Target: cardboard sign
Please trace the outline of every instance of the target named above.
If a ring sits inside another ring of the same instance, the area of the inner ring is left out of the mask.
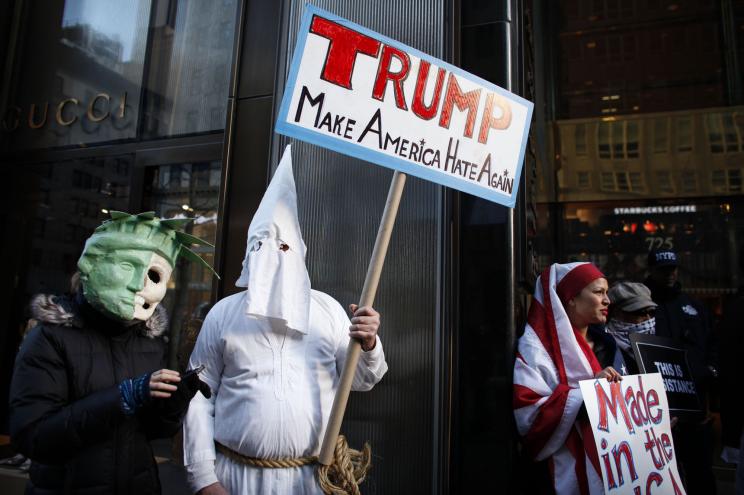
[[[631,334],[630,340],[639,370],[643,373],[660,373],[663,379],[671,411],[674,415],[689,416],[701,411],[700,401],[687,359],[687,351],[673,340],[653,335]]]
[[[515,204],[533,104],[495,85],[435,58],[313,6],[306,6],[276,126],[277,132],[478,196],[511,207]]]
[[[580,386],[584,402],[592,428],[601,466],[605,494],[610,495],[647,493],[664,494],[686,494],[678,472],[670,425],[670,415],[661,374],[626,375],[622,381],[612,383],[604,379],[581,380]]]

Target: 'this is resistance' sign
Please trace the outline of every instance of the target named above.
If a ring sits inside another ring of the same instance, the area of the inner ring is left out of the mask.
[[[497,86],[433,57],[312,6],[306,7],[276,128],[278,132],[512,207],[516,198],[533,104]]]
[[[630,334],[630,340],[640,372],[645,373],[660,373],[669,399],[669,406],[672,413],[681,416],[692,416],[701,413],[701,405],[695,381],[691,373],[687,358],[687,352],[680,343],[673,340],[653,335],[641,334]]]

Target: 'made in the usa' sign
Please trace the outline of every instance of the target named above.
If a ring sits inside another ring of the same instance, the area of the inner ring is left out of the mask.
[[[497,86],[433,57],[312,6],[306,6],[276,128],[278,132],[478,196],[511,207],[515,203],[533,104]]]

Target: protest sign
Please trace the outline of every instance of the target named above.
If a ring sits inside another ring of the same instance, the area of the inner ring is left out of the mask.
[[[516,199],[533,104],[495,85],[444,62],[337,16],[308,5],[303,18],[276,126],[277,132],[478,196],[511,207]]]
[[[672,438],[668,405],[661,374],[626,375],[621,382],[609,382],[605,379],[584,380],[579,383],[599,456],[599,463],[602,473],[605,494],[685,494],[678,471]]]
[[[640,373],[660,373],[662,377],[667,394],[670,410],[673,414],[682,416],[699,413],[701,409],[699,399],[696,388],[687,359],[687,351],[673,340],[653,335],[637,334],[630,334],[630,340]]]

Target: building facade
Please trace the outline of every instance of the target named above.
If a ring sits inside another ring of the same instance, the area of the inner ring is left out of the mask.
[[[681,290],[705,303],[713,342],[731,340],[717,323],[744,283],[744,210],[742,180],[744,157],[741,140],[744,135],[744,73],[744,3],[740,0],[657,1],[563,0],[559,2],[532,2],[532,24],[535,34],[535,91],[536,115],[531,134],[536,159],[527,218],[535,217],[526,234],[540,268],[554,261],[592,261],[606,274],[610,284],[622,280],[643,282],[647,275],[647,254],[653,249],[669,249],[678,253]],[[723,433],[733,421],[725,415],[742,413],[728,401],[723,376],[709,384],[712,392],[705,406],[709,431],[716,446],[700,455],[709,456],[721,493],[734,492],[730,481],[733,466],[720,460]],[[734,365],[739,350],[713,345],[709,355],[719,369]]]
[[[660,1],[656,0],[394,0],[366,1],[318,0],[311,3],[466,70],[535,102],[535,111],[516,208],[510,209],[411,177],[407,183],[375,305],[384,316],[380,332],[391,371],[371,393],[352,395],[342,430],[354,444],[372,443],[374,468],[365,484],[364,493],[463,493],[494,485],[509,493],[526,493],[531,465],[521,459],[511,410],[511,375],[515,346],[538,271],[552,261],[593,260],[613,279],[642,279],[645,253],[654,246],[678,249],[684,262],[683,283],[715,308],[741,283],[735,259],[742,246],[744,142],[741,60],[744,49],[744,2],[737,0]],[[0,157],[5,185],[0,212],[5,269],[0,274],[0,435],[7,433],[7,394],[13,360],[29,319],[28,302],[34,293],[68,293],[83,242],[110,211],[155,211],[160,217],[194,216],[190,232],[217,245],[200,253],[220,271],[221,281],[189,263],[177,265],[165,304],[171,315],[170,364],[181,364],[205,314],[214,302],[234,292],[245,251],[247,228],[285,145],[292,142],[302,230],[309,249],[307,264],[313,286],[347,305],[359,297],[392,171],[275,134],[273,130],[304,4],[301,0],[11,0],[0,6]]]
[[[171,315],[170,364],[181,363],[205,313],[215,301],[234,292],[245,249],[247,228],[287,139],[272,131],[303,7],[302,1],[198,0],[57,0],[50,2],[16,0],[3,4],[0,31],[3,73],[0,151],[7,186],[0,215],[5,240],[2,251],[9,269],[2,274],[1,401],[5,405],[13,359],[29,321],[28,302],[34,293],[68,293],[84,239],[112,211],[155,211],[160,217],[194,216],[191,232],[217,245],[200,253],[220,271],[221,281],[189,263],[177,266],[165,304]],[[383,313],[382,337],[392,372],[371,394],[353,394],[342,430],[355,446],[369,440],[373,446],[375,468],[366,482],[367,493],[445,493],[463,491],[497,475],[500,483],[509,483],[513,448],[509,402],[514,322],[514,223],[519,214],[414,178],[406,188],[375,306]],[[309,249],[307,263],[313,285],[346,304],[358,299],[392,172],[300,142],[292,143],[303,233]],[[328,0],[316,5],[519,92],[521,75],[508,64],[520,59],[520,3],[437,0],[354,2]],[[495,470],[486,456],[496,447],[504,460]],[[0,406],[0,425],[7,430],[7,409]]]
[[[685,290],[708,302],[715,320],[724,299],[742,284],[739,256],[743,246],[742,179],[744,163],[744,105],[742,66],[744,39],[744,1],[639,2],[583,1],[557,2],[548,8],[544,27],[557,42],[544,69],[556,83],[545,94],[546,116],[535,124],[544,127],[544,139],[536,189],[539,223],[540,265],[552,259],[595,261],[612,280],[644,280],[647,252],[654,248],[674,249],[680,256],[680,279]]]

